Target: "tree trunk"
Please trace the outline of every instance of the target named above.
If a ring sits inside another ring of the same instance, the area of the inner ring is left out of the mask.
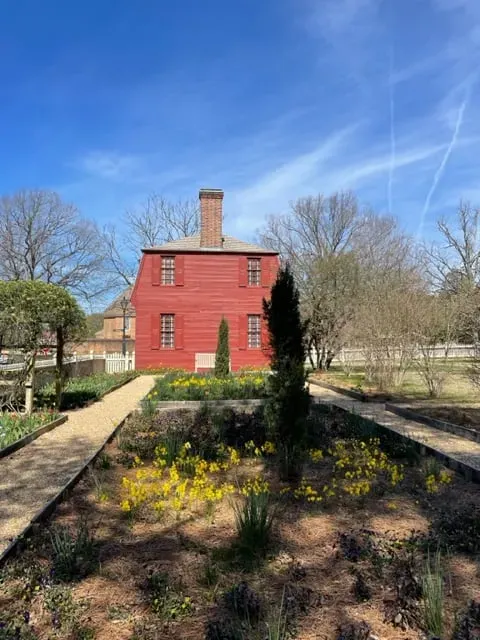
[[[55,376],[55,405],[57,410],[61,410],[64,376],[63,368],[64,350],[64,336],[62,327],[58,327],[56,331],[56,353]]]
[[[28,355],[27,368],[27,373],[25,381],[25,410],[28,415],[32,414],[34,407],[34,397],[35,375],[35,362],[36,354],[34,353]]]

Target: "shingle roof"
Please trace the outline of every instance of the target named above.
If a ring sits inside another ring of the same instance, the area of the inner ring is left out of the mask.
[[[276,254],[275,251],[228,236],[223,236],[223,246],[219,248],[200,247],[200,234],[192,236],[186,237],[166,243],[162,245],[154,247],[144,248],[143,252],[172,251],[188,251],[211,252],[251,253],[260,254]]]
[[[130,301],[132,291],[134,290],[132,285],[125,290],[120,293],[104,311],[104,317],[117,317],[123,315],[123,311],[120,302],[124,296]],[[135,309],[131,303],[129,303],[126,313],[127,316],[131,317],[136,315]]]

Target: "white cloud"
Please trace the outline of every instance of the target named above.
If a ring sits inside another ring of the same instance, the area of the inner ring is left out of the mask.
[[[135,156],[111,151],[98,151],[90,151],[76,162],[77,167],[86,173],[90,174],[95,177],[112,180],[121,180],[131,177],[141,169],[142,164],[139,158]]]

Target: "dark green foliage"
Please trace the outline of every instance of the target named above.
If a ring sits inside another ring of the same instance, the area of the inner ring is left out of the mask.
[[[65,410],[78,408],[92,403],[98,400],[116,386],[132,379],[138,375],[135,371],[126,371],[128,372],[113,374],[103,373],[99,373],[88,376],[76,378],[72,378],[66,383],[64,391],[62,395],[62,404],[61,409]],[[55,399],[55,384],[49,384],[39,391],[36,397],[36,402],[37,406],[53,406]]]
[[[310,406],[310,396],[306,387],[305,358],[305,327],[301,320],[299,305],[299,294],[288,265],[279,271],[276,281],[272,288],[270,301],[264,300],[264,313],[270,335],[271,363],[272,374],[269,381],[269,396],[265,410],[265,414],[270,438],[278,444],[281,466],[280,471],[282,479],[295,480],[301,475],[302,460],[307,438],[307,418]]]
[[[247,582],[243,581],[234,586],[224,594],[223,600],[226,608],[241,619],[254,623],[259,619],[261,607],[261,602],[259,597],[255,591],[249,587]]]
[[[363,573],[357,572],[354,583],[353,587],[353,591],[355,598],[359,603],[367,601],[371,599],[372,595],[371,590],[367,582]]]
[[[480,640],[480,602],[472,601],[469,604],[467,609],[458,617],[456,628],[452,638],[452,640]]]
[[[226,320],[223,316],[219,326],[215,365],[215,376],[219,378],[226,378],[230,372],[230,360],[229,337],[229,328]]]
[[[262,409],[252,411],[239,411],[229,408],[215,409],[205,405],[200,410],[182,409],[174,409],[158,412],[151,419],[139,414],[133,414],[128,420],[120,433],[118,441],[119,447],[123,452],[137,455],[143,460],[153,460],[157,446],[162,445],[173,451],[173,441],[179,441],[178,450],[183,443],[189,441],[192,454],[197,454],[208,459],[214,459],[217,455],[217,449],[220,444],[241,448],[252,439],[258,447],[266,441]]]
[[[354,622],[344,625],[340,628],[336,640],[368,640],[372,634],[372,630],[369,624],[365,621],[361,621],[357,622]]]
[[[97,557],[97,552],[93,536],[91,535],[85,522],[79,522],[77,529],[73,534],[68,528],[57,526],[51,529],[50,535],[52,550],[53,565],[54,575],[56,579],[66,581],[83,577],[92,571],[96,565]]]
[[[430,527],[429,536],[432,544],[436,544],[450,551],[471,554],[476,554],[480,552],[480,507],[474,503],[467,503],[456,507],[450,505],[440,508],[432,522]]]
[[[205,640],[244,640],[245,636],[241,628],[234,624],[231,620],[223,618],[217,618],[207,622],[205,633]]]

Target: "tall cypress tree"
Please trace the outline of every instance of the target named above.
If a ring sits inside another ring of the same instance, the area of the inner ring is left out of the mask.
[[[215,377],[224,378],[228,376],[230,372],[230,361],[229,338],[229,327],[226,320],[223,316],[219,326],[215,365]]]
[[[299,293],[288,265],[280,270],[271,291],[270,301],[263,300],[264,315],[268,326],[270,338],[271,360],[272,375],[269,382],[270,392],[265,409],[265,416],[270,436],[275,439],[280,455],[280,477],[286,480],[297,480],[301,474],[307,433],[307,421],[310,408],[310,396],[306,387],[305,358],[306,349],[305,332],[306,328],[301,319],[299,304]]]

